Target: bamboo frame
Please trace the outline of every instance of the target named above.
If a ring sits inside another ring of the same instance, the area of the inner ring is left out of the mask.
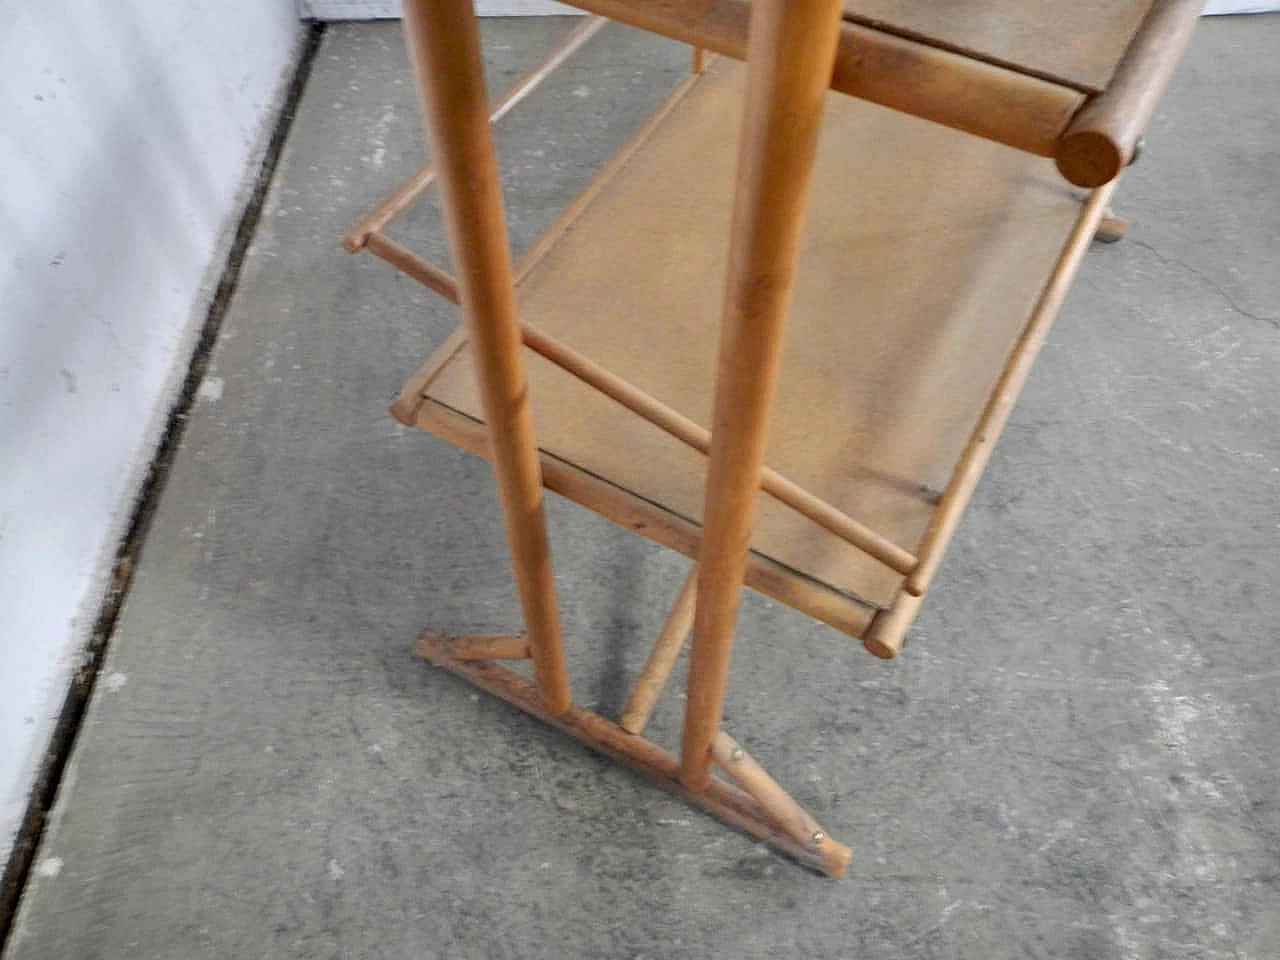
[[[557,69],[575,54],[607,24],[608,20],[598,16],[591,16],[569,32],[559,45],[504,94],[489,114],[489,123],[494,126],[531,93]],[[353,254],[364,248],[371,236],[379,234],[394,220],[405,212],[430,189],[438,177],[435,165],[427,164],[383,202],[379,207],[351,229],[344,238],[344,248]]]

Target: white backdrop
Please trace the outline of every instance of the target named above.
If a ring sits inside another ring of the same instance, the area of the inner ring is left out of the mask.
[[[0,865],[4,862],[55,719],[102,599],[105,578],[186,365],[240,208],[240,186],[257,168],[256,155],[302,33],[293,0],[62,0],[6,5],[0,48],[0,609]]]

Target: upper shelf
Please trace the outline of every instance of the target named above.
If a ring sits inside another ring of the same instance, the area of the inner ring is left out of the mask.
[[[909,0],[847,0],[844,13],[847,20],[1001,65],[1089,93],[1105,91],[1130,42],[1153,6],[1152,0],[947,0],[943,2],[913,2]]]
[[[1078,186],[1096,188],[1114,179],[1135,156],[1141,134],[1199,16],[1204,0],[855,0],[847,1],[831,84],[835,90],[1038,155],[1055,158],[1062,176]],[[745,59],[750,15],[749,0],[570,0],[573,6],[738,59]]]

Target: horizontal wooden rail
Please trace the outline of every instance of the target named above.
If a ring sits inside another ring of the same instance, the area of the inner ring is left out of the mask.
[[[424,260],[411,251],[380,233],[372,233],[365,239],[366,248],[372,253],[402,272],[455,304],[459,303],[460,296],[456,280],[442,269]]]
[[[863,643],[874,654],[886,659],[897,655],[923,594],[927,591],[1023,387],[1106,208],[1115,183],[1094,191],[1067,239],[1066,247],[1046,285],[1019,339],[1013,347],[991,395],[965,447],[922,540],[917,567],[908,576],[894,605],[876,615]]]
[[[1042,156],[1054,157],[1058,140],[1085,100],[1081,92],[1026,74],[855,23],[842,24],[831,85],[837,91]],[[599,15],[742,60],[746,54],[750,4],[745,0],[702,0],[696,3],[675,3],[670,0],[571,0],[572,5]]]
[[[507,635],[447,635],[428,630],[418,638],[417,652],[428,659],[442,657],[458,660],[525,660],[533,658],[528,636],[523,634]]]
[[[709,453],[712,435],[710,431],[562,343],[526,323],[522,328],[525,345],[671,436],[705,455]],[[825,529],[871,556],[898,573],[909,574],[917,565],[916,557],[908,551],[862,524],[767,466],[761,476],[761,489]]]
[[[541,458],[545,487],[663,546],[696,561],[701,545],[701,526],[667,508],[643,499],[633,492],[544,451]],[[788,606],[801,611],[853,637],[863,637],[877,608],[765,555],[753,552],[748,559],[746,585]],[[484,422],[415,392],[402,391],[389,410],[404,425],[417,427],[482,458],[489,459],[492,455]]]

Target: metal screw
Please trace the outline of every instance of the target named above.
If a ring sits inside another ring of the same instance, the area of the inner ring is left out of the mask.
[[[814,832],[811,839],[815,845],[819,845],[824,841],[826,836],[823,831],[819,830]]]
[[[735,747],[730,754],[730,759],[735,762],[741,761],[744,756],[744,750],[740,747]]]

